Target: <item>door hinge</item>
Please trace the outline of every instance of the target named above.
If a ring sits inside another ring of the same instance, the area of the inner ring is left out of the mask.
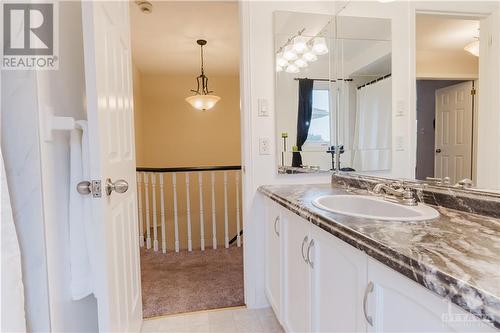
[[[471,95],[474,95],[472,96],[476,95],[476,90],[473,88],[471,91]]]

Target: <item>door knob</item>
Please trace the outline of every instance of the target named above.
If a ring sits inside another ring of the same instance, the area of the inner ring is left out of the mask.
[[[435,152],[437,153],[441,153],[441,149],[436,149]]]
[[[106,181],[105,190],[107,195],[110,196],[113,191],[117,192],[118,193],[125,193],[128,189],[128,183],[126,180],[120,179],[114,182],[113,183],[109,177]]]

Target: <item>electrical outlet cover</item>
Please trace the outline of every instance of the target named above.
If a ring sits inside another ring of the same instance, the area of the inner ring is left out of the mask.
[[[269,155],[271,154],[270,139],[266,137],[263,137],[259,138],[259,154],[262,155]]]

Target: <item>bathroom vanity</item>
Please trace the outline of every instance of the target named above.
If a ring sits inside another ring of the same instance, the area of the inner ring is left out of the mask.
[[[434,205],[440,217],[424,221],[391,221],[356,217],[330,212],[316,207],[313,202],[316,198],[326,195],[370,195],[363,187],[369,188],[374,184],[347,176],[333,176],[333,184],[262,186],[258,191],[265,196],[266,216],[265,224],[266,254],[266,292],[268,299],[285,330],[289,332],[405,332],[491,332],[500,328],[500,220]],[[351,184],[365,184],[356,187]]]

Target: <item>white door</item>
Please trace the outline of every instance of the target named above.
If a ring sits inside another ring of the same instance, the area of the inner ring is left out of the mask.
[[[131,61],[128,2],[122,1],[113,2],[83,1],[82,6],[87,106],[89,134],[89,150],[92,180],[100,180],[102,187],[102,197],[92,199],[92,213],[95,232],[95,241],[91,257],[94,267],[94,285],[98,306],[99,331],[131,332],[140,330],[142,319],[142,313],[136,196],[135,161]],[[114,191],[108,196],[105,183],[108,178],[113,182],[124,180],[130,185],[125,193]]]
[[[268,199],[267,204],[266,235],[266,280],[265,284],[266,288],[266,294],[277,317],[277,318],[281,318],[281,262],[280,257],[282,256],[281,245],[281,227],[283,223],[281,219],[279,207]]]
[[[306,260],[308,247],[310,239],[309,233],[310,223],[294,214],[286,212],[281,215],[285,220],[284,224],[285,228],[285,235],[284,254],[285,258],[284,278],[284,297],[283,301],[284,309],[284,325],[287,332],[310,332],[310,272],[309,265]]]
[[[480,332],[491,332],[496,331],[490,326],[480,321],[473,315],[464,311],[447,300],[433,293],[429,290],[382,264],[370,258],[368,262],[368,281],[372,282],[374,286],[373,292],[367,294],[367,315],[372,318],[372,325],[367,325],[369,332]]]
[[[440,178],[450,177],[452,184],[464,178],[472,179],[472,139],[473,117],[473,108],[472,81],[468,81],[462,83],[436,90],[436,106],[435,159],[435,176]]]
[[[316,226],[313,226],[311,234],[314,244],[311,256],[312,266],[312,332],[366,332],[366,323],[363,313],[363,293],[367,284],[366,277],[367,258],[364,253],[334,237],[330,234]]]

